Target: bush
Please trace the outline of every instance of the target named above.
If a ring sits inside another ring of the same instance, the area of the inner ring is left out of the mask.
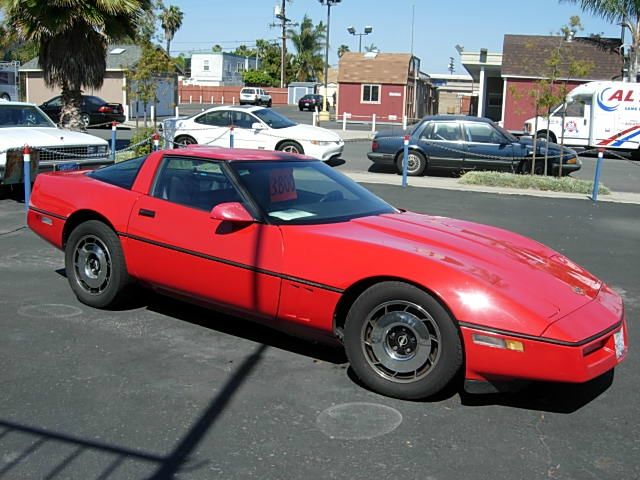
[[[527,175],[486,171],[488,172],[474,172],[465,173],[460,180],[461,184],[525,189],[586,194],[592,193],[593,189],[593,182],[573,178],[568,176],[562,177],[556,177],[533,175]],[[600,183],[598,193],[605,195],[610,194],[610,190],[605,186]]]
[[[133,150],[134,156],[139,156],[151,153],[152,147],[152,140],[149,138],[155,133],[155,129],[152,126],[147,128],[138,128],[132,136],[130,141],[130,145],[135,145],[141,142],[146,139],[150,139],[148,141],[136,146]]]

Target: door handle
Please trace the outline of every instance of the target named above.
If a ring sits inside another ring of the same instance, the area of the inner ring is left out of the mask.
[[[585,127],[587,124],[587,120],[585,117],[584,122]]]
[[[139,211],[139,215],[142,216],[151,218],[155,218],[156,213],[155,211],[141,208]]]

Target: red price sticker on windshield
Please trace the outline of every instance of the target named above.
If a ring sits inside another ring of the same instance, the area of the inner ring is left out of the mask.
[[[271,202],[280,202],[288,200],[292,200],[297,198],[297,194],[295,186],[295,182],[293,176],[293,169],[289,168],[283,168],[281,169],[274,169],[270,171],[270,198]]]

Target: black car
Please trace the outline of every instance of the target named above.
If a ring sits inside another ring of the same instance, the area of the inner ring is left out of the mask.
[[[414,127],[409,136],[408,174],[414,176],[422,175],[426,169],[437,168],[457,171],[466,170],[499,170],[517,173],[528,173],[532,171],[533,143],[532,138],[517,138],[488,119],[468,116],[453,116],[442,115],[425,117]],[[368,158],[376,163],[395,166],[398,172],[402,172],[403,144],[403,135],[379,133],[374,137]],[[561,149],[559,145],[538,140],[536,148],[535,174],[544,173],[544,157],[547,152],[548,174],[558,174]],[[575,151],[565,147],[562,152],[562,174],[565,175],[580,169],[581,163]]]
[[[114,121],[120,123],[125,121],[124,109],[120,103],[109,103],[102,99],[96,96],[83,95],[81,106],[81,121],[85,128],[94,125],[108,124]],[[54,122],[59,123],[62,103],[61,96],[57,96],[43,103],[40,107]]]
[[[306,109],[311,110],[316,110],[314,109],[323,110],[323,105],[324,98],[322,95],[314,94],[308,94],[301,97],[298,103],[299,108],[300,112]]]

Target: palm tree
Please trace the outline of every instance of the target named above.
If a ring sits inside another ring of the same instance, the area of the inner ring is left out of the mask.
[[[179,30],[182,25],[183,17],[183,13],[180,8],[172,5],[167,8],[164,8],[160,16],[161,24],[162,28],[163,28],[166,41],[166,51],[169,56],[170,54],[170,44],[174,37],[175,33]]]
[[[0,0],[0,4],[4,10],[6,24],[24,41],[33,42],[38,46],[38,62],[43,71],[44,82],[48,87],[61,89],[62,105],[60,124],[68,128],[81,129],[80,115],[81,94],[83,88],[97,89],[102,86],[106,69],[106,56],[109,42],[135,37],[138,20],[151,8],[151,0],[104,0],[98,1],[76,0],[50,0],[44,1],[22,0]]]
[[[314,26],[313,22],[310,17],[305,15],[300,25],[299,31],[292,29],[288,29],[288,37],[291,41],[297,53],[294,59],[294,74],[297,81],[307,81],[313,79],[318,79],[324,67],[324,61],[322,55],[326,33],[326,27],[322,22]]]
[[[620,24],[629,30],[631,37],[629,59],[629,81],[636,82],[639,68],[638,64],[640,44],[640,1],[636,0],[560,0],[560,1],[579,5],[581,9],[601,17],[615,24]]]
[[[379,52],[379,50],[377,46],[375,44],[371,43],[370,45],[366,46],[365,47],[365,52]]]
[[[342,57],[342,56],[345,52],[349,52],[350,50],[349,46],[345,44],[342,44],[338,47],[337,52],[338,57]]]

